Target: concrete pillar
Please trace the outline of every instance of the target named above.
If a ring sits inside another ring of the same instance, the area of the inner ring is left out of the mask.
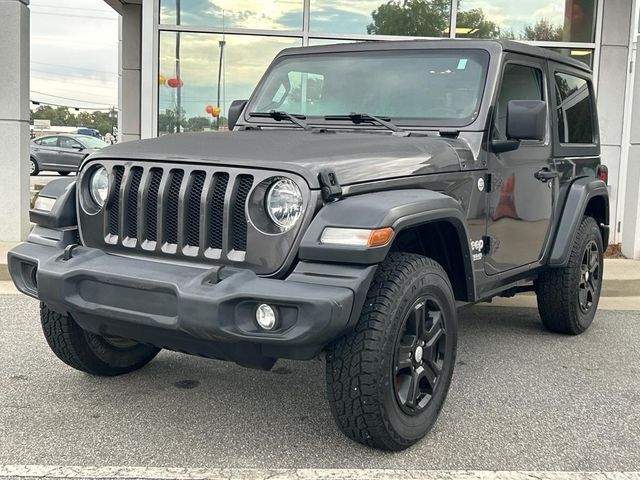
[[[622,243],[622,252],[626,257],[640,260],[640,68],[637,67],[640,63],[640,49],[636,51],[635,66],[635,75],[633,87],[633,97],[629,152],[626,171],[625,206],[623,220]]]
[[[119,31],[119,95],[118,138],[120,142],[140,139],[141,127],[141,43],[142,17],[142,4],[123,4],[121,8],[121,17]]]
[[[2,88],[0,97],[0,241],[19,241],[25,239],[29,230],[28,210],[29,206],[29,136],[30,107],[29,97],[30,53],[29,38],[30,24],[28,0],[0,0],[0,78],[2,78]]]
[[[611,230],[610,243],[619,243],[620,239],[617,231],[618,211],[622,207],[618,203],[623,201],[620,197],[621,185],[625,180],[625,176],[621,172],[621,163],[623,147],[623,133],[625,102],[625,93],[628,77],[629,53],[629,41],[631,37],[631,27],[633,15],[633,0],[605,0],[603,11],[601,39],[601,50],[599,63],[598,94],[598,111],[599,119],[602,162],[609,168],[609,185]]]

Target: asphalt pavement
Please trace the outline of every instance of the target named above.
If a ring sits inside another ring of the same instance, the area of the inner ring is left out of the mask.
[[[640,312],[600,311],[588,333],[578,337],[559,336],[542,330],[535,308],[476,306],[461,315],[458,359],[451,391],[435,429],[417,446],[396,454],[372,450],[349,441],[336,429],[325,399],[324,364],[319,361],[305,362],[279,361],[271,372],[252,371],[232,364],[163,351],[151,364],[136,373],[116,378],[94,378],[66,367],[49,350],[40,331],[37,302],[21,295],[2,295],[0,299],[0,465],[57,465],[147,467],[337,468],[611,471],[640,471]]]

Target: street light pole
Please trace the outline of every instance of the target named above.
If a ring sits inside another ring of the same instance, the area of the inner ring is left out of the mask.
[[[217,130],[220,131],[221,116],[222,110],[220,107],[221,83],[221,79],[223,59],[223,53],[226,42],[224,39],[219,42],[220,53],[218,69],[218,73],[217,96],[217,106],[220,110],[217,117]]]

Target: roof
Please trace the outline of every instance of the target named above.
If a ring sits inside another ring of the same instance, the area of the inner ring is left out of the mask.
[[[524,43],[510,40],[487,40],[465,39],[441,39],[422,40],[370,41],[353,43],[287,48],[278,55],[286,55],[359,51],[392,50],[400,50],[434,48],[445,49],[466,48],[483,49],[495,54],[502,52],[510,52],[542,58],[573,67],[586,72],[591,73],[590,67],[582,62],[547,49]]]

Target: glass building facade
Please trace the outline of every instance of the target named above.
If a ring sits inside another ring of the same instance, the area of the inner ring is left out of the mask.
[[[404,38],[454,38],[513,39],[538,45],[575,58],[592,66],[596,65],[599,52],[597,34],[598,0],[391,0],[160,0],[158,4],[156,31],[158,48],[157,134],[225,128],[227,108],[234,99],[246,99],[275,55],[281,50],[288,47],[358,41],[390,40]]]

